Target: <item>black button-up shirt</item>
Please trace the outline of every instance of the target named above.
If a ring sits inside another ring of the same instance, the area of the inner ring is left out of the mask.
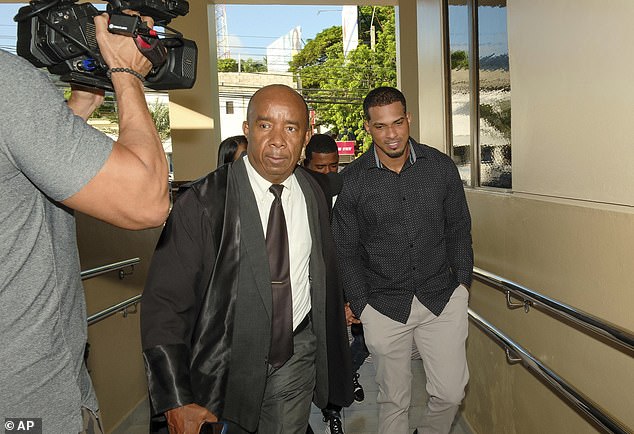
[[[473,263],[470,228],[471,222],[462,183],[456,167],[450,158],[437,150],[410,139],[410,157],[398,174],[382,166],[373,147],[343,170],[343,188],[337,199],[333,213],[333,228],[336,244],[341,281],[352,310],[358,318],[368,303],[379,312],[398,322],[405,323],[409,316],[414,295],[436,316],[441,313],[454,290],[461,283],[470,288]]]

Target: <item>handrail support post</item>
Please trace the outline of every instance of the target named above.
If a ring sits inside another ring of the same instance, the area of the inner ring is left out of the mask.
[[[138,303],[135,303],[131,305],[124,308],[122,312],[123,317],[126,318],[130,314],[134,314],[138,313]]]
[[[518,355],[512,356],[511,354],[511,350],[507,347],[505,347],[506,358],[508,363],[512,365],[513,364],[515,364],[520,362],[523,360],[520,358],[516,356]]]
[[[130,265],[130,271],[127,272],[123,269],[119,270],[118,276],[120,280],[122,280],[126,277],[124,276],[132,275],[134,272],[134,265]]]
[[[523,303],[516,303],[512,301],[511,297],[511,293],[510,289],[505,291],[506,296],[506,300],[507,308],[512,310],[515,309],[524,307],[525,313],[527,313],[530,311],[530,307],[533,303],[529,300],[523,299]]]

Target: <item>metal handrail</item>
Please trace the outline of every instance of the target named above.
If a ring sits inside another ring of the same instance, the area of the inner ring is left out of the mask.
[[[537,305],[542,307],[555,314],[565,318],[583,327],[601,335],[633,352],[634,350],[634,334],[630,331],[601,319],[583,311],[541,294],[514,282],[474,266],[473,272],[473,276],[484,283],[488,283],[499,289],[506,291],[509,307],[519,307],[523,306],[528,311],[528,305]],[[524,305],[510,305],[510,292],[524,300]]]
[[[113,263],[80,272],[81,280],[86,280],[111,271],[118,270],[124,268],[128,266],[132,266],[140,262],[142,260],[137,257],[122,261]],[[122,276],[120,273],[120,277]]]
[[[535,357],[503,333],[468,307],[468,314],[471,320],[475,322],[481,329],[495,340],[503,345],[507,351],[507,358],[509,358],[509,350],[516,354],[521,360],[522,364],[528,369],[542,378],[566,398],[570,402],[605,431],[610,433],[625,434],[632,433],[623,424],[603,410],[594,402],[581,393]],[[510,362],[520,361],[516,359]]]
[[[140,300],[143,294],[139,294],[115,305],[109,307],[88,317],[87,322],[89,326],[121,311],[125,311],[130,305],[136,305]]]

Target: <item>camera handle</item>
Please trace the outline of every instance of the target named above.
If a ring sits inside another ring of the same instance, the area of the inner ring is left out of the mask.
[[[152,38],[138,34],[135,39],[135,43],[140,52],[151,62],[154,68],[157,68],[163,65],[167,59],[167,51],[162,42],[156,37]]]
[[[157,33],[148,27],[146,23],[141,20],[141,18],[135,15],[129,15],[121,13],[111,13],[108,29],[111,33],[127,36],[134,38],[135,43],[140,52],[152,63],[154,69],[163,65],[167,58],[167,51],[160,39],[157,37]]]

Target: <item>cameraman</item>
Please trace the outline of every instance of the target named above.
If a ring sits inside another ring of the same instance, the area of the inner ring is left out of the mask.
[[[139,229],[162,225],[169,208],[167,163],[160,140],[147,108],[142,81],[132,73],[120,69],[110,75],[118,102],[120,134],[116,142],[86,124],[85,120],[103,99],[103,92],[74,91],[68,105],[46,76],[21,58],[0,50],[0,246],[0,390],[0,418],[42,418],[42,431],[49,433],[102,433],[97,401],[83,358],[87,332],[84,295],[81,283],[73,209],[124,228]],[[145,76],[152,65],[138,50],[132,38],[111,34],[107,31],[108,15],[104,14],[94,18],[100,51],[110,68],[125,68]]]

